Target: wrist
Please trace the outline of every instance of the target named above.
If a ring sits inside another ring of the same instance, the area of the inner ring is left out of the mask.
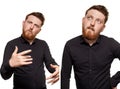
[[[12,67],[13,69],[14,66],[11,59],[10,58],[9,63],[10,67]]]

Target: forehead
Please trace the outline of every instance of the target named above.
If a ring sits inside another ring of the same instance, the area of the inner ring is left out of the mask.
[[[104,14],[97,10],[93,9],[89,10],[86,15],[86,16],[90,16],[88,15],[95,17],[95,18],[99,18],[104,20],[105,18]]]
[[[41,24],[42,22],[40,19],[33,15],[29,15],[31,16],[27,16],[29,17],[25,20],[30,21],[36,24]]]

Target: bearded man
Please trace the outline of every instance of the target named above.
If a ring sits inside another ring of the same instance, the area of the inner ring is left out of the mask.
[[[79,89],[117,89],[117,85],[120,81],[120,72],[118,72],[113,76],[111,78],[110,73],[110,69],[112,61],[116,58],[120,59],[120,44],[112,38],[106,37],[108,36],[101,35],[101,32],[104,30],[106,21],[108,20],[108,12],[105,6],[101,5],[93,5],[86,11],[85,15],[82,20],[82,35],[76,37],[68,41],[67,42],[64,49],[62,61],[61,74],[61,89],[69,89],[71,72],[72,66],[73,66],[76,84],[76,88]]]
[[[57,82],[59,79],[59,67],[58,65],[52,57],[48,47],[47,43],[43,40],[36,38],[36,35],[40,32],[45,20],[43,14],[39,12],[33,12],[29,14],[28,14],[23,22],[22,26],[23,26],[22,30],[23,32],[21,36],[8,42],[5,48],[4,56],[3,61],[1,68],[1,74],[3,79],[8,79],[14,74],[13,78],[14,83],[13,84],[13,89],[47,89],[46,84],[46,77],[45,75],[44,64],[48,70],[52,73],[47,79],[48,79],[48,82],[53,84]]]

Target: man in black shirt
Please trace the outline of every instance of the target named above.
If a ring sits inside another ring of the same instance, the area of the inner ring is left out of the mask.
[[[82,35],[76,37],[68,41],[67,42],[64,49],[62,62],[61,75],[61,89],[69,89],[70,79],[72,66],[73,66],[77,89],[117,89],[117,85],[120,81],[120,72],[117,72],[114,76],[110,77],[110,69],[113,59],[118,58],[120,59],[120,44],[112,38],[110,38],[106,36],[100,34],[104,29],[105,28],[105,24],[108,18],[108,14],[109,14],[105,6],[101,5],[94,5],[88,9],[85,14],[85,15],[82,20]]]
[[[23,22],[23,29],[22,27],[23,32],[21,36],[8,42],[5,48],[3,62],[1,68],[1,75],[3,78],[4,79],[9,79],[14,73],[14,84],[13,89],[47,89],[46,86],[46,80],[44,68],[44,63],[46,67],[52,74],[47,78],[48,80],[48,82],[53,84],[57,82],[59,79],[59,67],[55,61],[52,57],[50,53],[49,48],[47,44],[44,40],[37,39],[36,36],[41,30],[41,28],[44,23],[44,17],[42,13],[37,12],[33,12],[29,14],[28,14]]]

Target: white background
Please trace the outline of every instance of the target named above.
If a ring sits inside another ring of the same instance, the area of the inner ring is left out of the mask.
[[[66,41],[72,38],[81,34],[81,23],[82,17],[83,17],[86,10],[87,9],[91,6],[95,4],[100,4],[105,5],[108,9],[109,13],[110,13],[108,22],[106,24],[106,28],[105,28],[103,33],[102,34],[115,38],[116,40],[120,42],[119,35],[120,37],[120,31],[119,26],[120,22],[120,14],[119,9],[120,7],[119,0],[72,0],[1,0],[0,3],[0,50],[0,65],[1,65],[3,57],[4,48],[7,42],[12,39],[20,36],[22,31],[22,22],[27,14],[31,12],[36,11],[42,12],[45,16],[46,20],[41,32],[39,33],[37,37],[41,39],[44,39],[48,44],[53,57],[54,57],[58,64],[61,65],[61,61],[62,57],[63,49]],[[12,89],[13,83],[12,78],[11,78],[8,80],[3,80],[0,75],[0,89]],[[111,68],[111,76],[116,73],[116,71],[120,70],[120,63],[117,58],[117,60],[114,61]],[[60,81],[53,85],[47,84],[48,88],[49,89],[60,89]],[[72,72],[71,79],[71,89],[76,89],[75,87],[74,76]],[[50,75],[49,74],[46,70],[46,76]],[[118,85],[118,89],[120,89],[120,85]]]

